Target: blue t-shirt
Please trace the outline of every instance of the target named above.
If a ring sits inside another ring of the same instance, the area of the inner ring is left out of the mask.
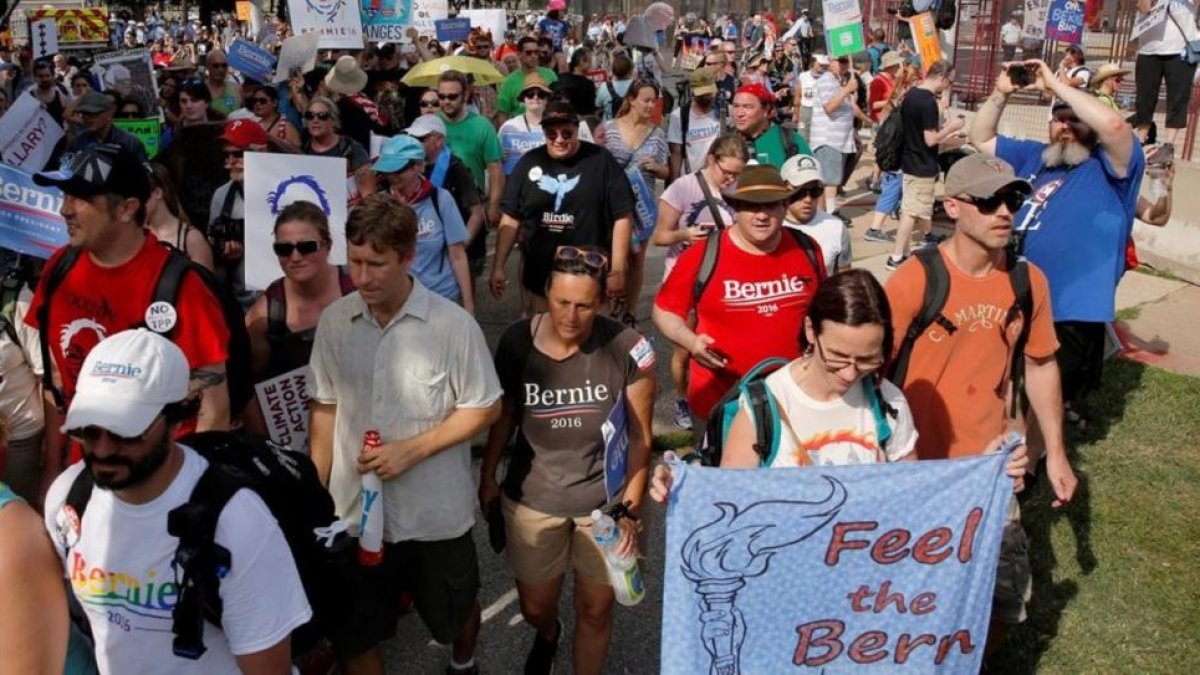
[[[466,244],[468,237],[468,232],[453,198],[448,191],[436,187],[436,191],[413,207],[418,219],[418,231],[415,257],[411,271],[426,288],[458,303],[461,299],[461,291],[450,261],[448,247],[455,244]],[[432,200],[437,197],[439,206],[435,212]]]
[[[1025,231],[1024,255],[1044,271],[1048,280],[1054,321],[1108,322],[1114,320],[1116,287],[1125,270],[1125,247],[1132,228],[1145,160],[1140,144],[1134,139],[1134,149],[1124,177],[1119,177],[1102,149],[1096,148],[1088,160],[1069,170],[1062,167],[1044,168],[1041,156],[1046,143],[1018,140],[1000,136],[996,145],[998,156],[1013,165],[1017,175],[1031,181],[1035,191],[1014,219],[1016,231]]]
[[[562,51],[563,44],[569,30],[569,24],[565,21],[553,19],[547,16],[542,18],[537,25],[537,30],[551,39],[553,51],[557,52]]]

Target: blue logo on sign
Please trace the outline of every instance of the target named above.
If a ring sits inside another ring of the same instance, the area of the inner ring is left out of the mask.
[[[278,215],[281,209],[280,203],[287,192],[293,186],[300,185],[308,188],[314,193],[321,209],[327,216],[331,215],[331,207],[325,191],[314,177],[309,175],[296,175],[288,178],[278,184],[275,190],[268,193],[267,200],[268,207],[272,215]]]

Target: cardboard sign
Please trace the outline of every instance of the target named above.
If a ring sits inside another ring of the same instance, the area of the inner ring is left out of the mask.
[[[138,101],[144,111],[154,110],[158,97],[157,80],[155,76],[149,49],[135,49],[99,54],[94,57],[93,75],[99,78],[103,90],[115,90],[125,99],[133,99]]]
[[[38,186],[33,182],[30,174],[6,164],[0,164],[0,247],[44,259],[69,241],[65,224],[60,214],[64,197],[58,189]]]
[[[1048,22],[1046,26],[1046,35],[1047,39],[1069,44],[1077,44],[1081,42],[1083,34],[1085,10],[1085,3],[1081,0],[1053,0],[1049,12]]]
[[[247,22],[251,21],[252,11],[251,1],[246,0],[237,0],[235,3],[237,20]]]
[[[1049,12],[1050,0],[1024,0],[1025,8],[1023,19],[1023,27],[1022,38],[1026,40],[1046,40],[1046,26]]]
[[[364,47],[363,27],[357,5],[351,0],[288,0],[288,6],[294,32],[298,35],[314,32],[319,34],[319,47],[337,49],[360,49]]]
[[[30,32],[30,41],[35,58],[42,58],[55,54],[59,51],[57,26],[54,19],[46,18],[29,24]]]
[[[448,18],[448,0],[360,0],[363,25],[368,40],[378,42],[397,42],[404,38],[408,29],[413,27],[421,35],[432,36],[436,34],[435,20]]]
[[[115,119],[113,123],[115,127],[128,132],[138,138],[146,152],[147,158],[153,158],[159,153],[161,138],[161,121],[157,117],[141,119]]]
[[[276,58],[268,51],[246,40],[237,39],[230,45],[227,55],[227,59],[230,67],[246,76],[259,82],[269,82],[275,72]]]
[[[42,170],[50,158],[55,146],[64,136],[63,130],[30,90],[16,99],[0,121],[0,162],[32,173]]]
[[[436,38],[440,41],[444,42],[459,41],[464,41],[468,38],[471,28],[471,23],[469,19],[459,18],[453,19],[439,19],[434,21],[435,26]]]
[[[304,74],[312,71],[315,67],[319,46],[320,34],[315,32],[302,35],[295,35],[284,40],[281,46],[275,71],[274,84],[289,80],[293,72]]]
[[[668,508],[661,658],[663,675],[707,673],[977,673],[982,663],[1003,528],[1012,496],[1012,481],[1004,474],[1005,452],[961,459],[734,471],[672,464],[673,480]],[[822,449],[856,443],[849,439],[832,439]]]
[[[930,65],[942,58],[939,36],[932,13],[926,12],[910,17],[910,26],[912,34],[921,62],[923,70],[927,70]]]
[[[276,443],[297,451],[309,453],[309,413],[308,408],[311,367],[305,366],[255,385],[256,396],[262,413],[262,417],[270,439]]]
[[[328,217],[333,243],[329,261],[334,264],[346,263],[346,248],[344,231],[347,214],[347,161],[343,158],[249,152],[245,156],[245,283],[247,288],[263,289],[284,274],[272,250],[273,238],[272,230],[277,215],[286,205],[302,200],[316,204]]]

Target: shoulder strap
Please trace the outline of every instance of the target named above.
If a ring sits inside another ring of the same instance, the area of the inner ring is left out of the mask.
[[[693,288],[693,302],[697,306],[704,291],[711,279],[715,271],[719,256],[720,240],[723,235],[723,231],[718,231],[705,238],[702,261]]]
[[[823,258],[818,254],[818,247],[813,238],[798,229],[790,228],[784,228],[793,238],[800,247],[807,257],[817,277],[818,283],[824,279],[827,275],[827,270],[825,270]]]
[[[240,184],[234,180],[227,191],[220,214],[220,218],[228,219],[232,218],[232,211],[237,197],[241,192]]]
[[[430,178],[431,183],[436,187],[441,188],[443,187],[445,180],[451,161],[452,153],[447,145],[439,154],[435,162]]]
[[[58,259],[54,267],[48,273],[37,314],[39,329],[39,343],[43,365],[43,390],[50,392],[56,407],[61,412],[65,412],[65,398],[62,392],[54,385],[52,371],[52,359],[49,347],[49,338],[51,331],[49,324],[49,316],[52,297],[80,256],[80,248],[68,247]]]
[[[706,203],[717,229],[712,235],[715,236],[725,229],[726,225],[710,188],[701,170],[697,170],[694,175],[699,184]]]
[[[267,299],[267,335],[274,335],[286,333],[286,315],[287,311],[286,300],[286,292],[284,287],[283,278],[276,280],[269,285],[264,293]]]
[[[448,235],[444,221],[442,218],[440,207],[440,194],[443,190],[439,187],[435,186],[429,197],[439,225],[441,227],[443,235],[443,248],[442,255],[439,259],[439,266],[438,270],[439,274],[443,271],[445,266],[449,248]]]
[[[1008,275],[1015,297],[1014,303],[1007,313],[1002,333],[1007,336],[1007,327],[1019,314],[1022,319],[1021,328],[1014,344],[1010,369],[1013,392],[1010,407],[1010,417],[1015,417],[1018,410],[1022,405],[1024,394],[1024,351],[1031,329],[1033,309],[1032,291],[1028,263],[1023,257],[1018,257],[1010,250],[1007,255],[1008,259]]]
[[[775,449],[775,441],[777,437],[774,428],[778,422],[778,415],[773,413],[773,405],[770,394],[765,383],[765,377],[749,382],[746,386],[746,395],[748,400],[751,419],[755,429],[755,440],[754,449],[759,458],[759,466],[766,466],[772,461]]]
[[[863,377],[862,382],[866,399],[873,415],[876,432],[876,438],[880,448],[885,451],[892,434],[891,426],[887,419],[888,415],[894,418],[898,415],[898,411],[888,405],[883,398],[879,378],[874,376]]]
[[[176,308],[183,279],[186,273],[192,266],[190,259],[185,255],[172,247],[165,246],[168,252],[168,256],[158,279],[152,298],[152,303],[165,302]],[[164,337],[170,338],[174,330],[174,325],[172,328],[162,333]]]
[[[94,487],[94,480],[90,469],[85,466],[76,477],[70,487],[64,505],[72,508],[81,525],[86,510]]]
[[[691,168],[687,150],[688,145],[687,140],[690,118],[690,101],[682,101],[679,110],[680,117],[681,137],[680,141],[682,158],[685,172],[690,172]]]
[[[909,327],[896,354],[890,380],[897,386],[903,388],[912,351],[916,341],[933,323],[937,323],[949,333],[956,332],[956,327],[941,312],[948,298],[950,281],[949,275],[939,250],[935,247],[919,249],[915,256],[925,270],[925,290],[923,303],[920,311]]]

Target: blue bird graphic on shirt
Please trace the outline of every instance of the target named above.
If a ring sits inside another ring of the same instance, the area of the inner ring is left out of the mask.
[[[564,197],[576,187],[580,180],[580,176],[568,179],[566,174],[559,174],[555,177],[545,175],[539,178],[537,182],[537,186],[544,191],[549,194],[555,195],[554,212],[559,212]]]

